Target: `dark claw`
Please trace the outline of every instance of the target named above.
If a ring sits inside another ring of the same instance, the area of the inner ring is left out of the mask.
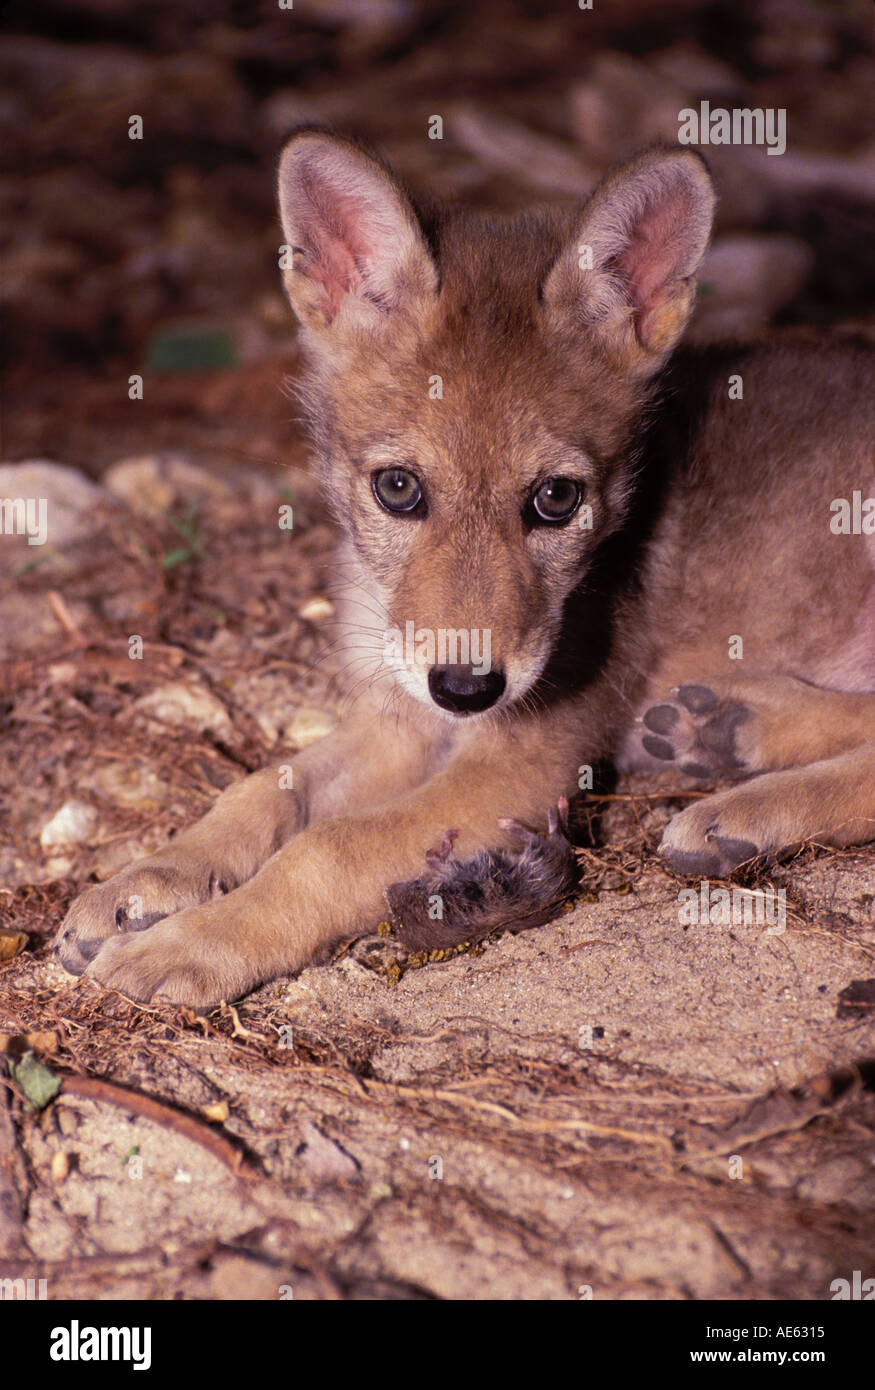
[[[137,932],[145,930],[164,918],[165,914],[158,912],[147,913],[140,917],[135,918],[130,916],[126,907],[123,905],[116,909],[115,922],[118,930],[124,932]]]

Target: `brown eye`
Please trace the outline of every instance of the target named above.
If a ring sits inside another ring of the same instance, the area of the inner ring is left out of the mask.
[[[422,499],[422,490],[418,479],[410,472],[401,468],[391,468],[379,471],[373,476],[372,483],[374,493],[381,506],[392,513],[409,513],[417,509]]]
[[[557,477],[548,479],[538,487],[532,498],[532,505],[538,519],[547,523],[560,523],[569,519],[576,510],[581,500],[582,492],[581,486],[573,479],[565,477]]]

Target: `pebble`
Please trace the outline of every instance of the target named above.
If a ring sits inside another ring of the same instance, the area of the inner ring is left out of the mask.
[[[309,600],[299,609],[298,614],[301,618],[310,621],[318,621],[333,616],[335,609],[333,603],[327,598],[318,596]]]
[[[45,505],[45,534],[36,526],[31,533],[36,543],[31,544],[27,534],[19,534],[17,519],[7,524],[5,511],[3,515],[4,530],[0,537],[0,571],[5,567],[4,560],[7,554],[14,569],[28,561],[45,560],[45,555],[81,541],[93,541],[95,535],[94,506],[109,500],[106,492],[77,469],[47,460],[27,460],[22,462],[0,464],[0,500],[30,500],[32,509],[43,500]],[[36,521],[39,517],[38,505],[33,515]]]
[[[195,683],[174,682],[157,688],[136,701],[135,709],[160,723],[177,727],[190,728],[200,732],[208,730],[223,740],[233,739],[233,726],[225,708],[210,692]]]
[[[98,813],[95,808],[81,801],[72,800],[65,803],[44,826],[40,834],[40,844],[45,851],[69,848],[88,843],[96,833],[99,821]]]
[[[137,512],[154,518],[163,517],[180,501],[229,501],[232,495],[230,485],[181,455],[173,454],[157,454],[123,458],[112,464],[103,476],[103,483],[107,490]]]

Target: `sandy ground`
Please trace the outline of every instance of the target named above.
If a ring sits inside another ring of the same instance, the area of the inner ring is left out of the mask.
[[[190,462],[149,459],[110,469],[99,492],[65,468],[37,475],[68,501],[69,542],[4,590],[7,635],[15,623],[18,684],[6,709],[1,913],[7,933],[24,933],[25,950],[0,967],[0,1044],[13,1062],[30,1049],[65,1083],[59,1096],[37,1116],[12,1086],[3,1270],[49,1280],[50,1297],[204,1298],[346,1297],[537,1298],[825,1298],[830,1280],[867,1267],[874,1236],[875,1015],[871,992],[875,935],[872,850],[831,854],[812,848],[756,882],[786,893],[786,927],[680,923],[677,881],[655,859],[654,846],[683,789],[619,785],[582,853],[581,899],[549,925],[425,964],[376,931],[334,959],[201,1019],[187,1010],[136,1006],[60,970],[46,944],[77,884],[111,872],[203,811],[220,788],[255,765],[322,734],[340,713],[328,661],[332,618],[321,586],[331,541],[305,473],[223,482]],[[196,534],[201,558],[161,567],[179,533],[149,513],[156,493],[176,511],[176,490],[201,498]],[[145,660],[130,661],[111,624],[138,612]],[[274,504],[291,490],[302,526],[280,549]],[[99,560],[85,560],[77,527],[85,515],[103,536]],[[83,1095],[81,1077],[98,1078],[98,1091]]]

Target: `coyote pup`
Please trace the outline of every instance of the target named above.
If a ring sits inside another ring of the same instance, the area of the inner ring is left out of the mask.
[[[475,938],[501,921],[542,921],[575,881],[554,808],[577,789],[581,766],[611,758],[619,768],[674,769],[692,779],[738,782],[690,805],[669,823],[660,851],[678,873],[717,878],[756,856],[782,851],[810,837],[837,847],[875,838],[875,507],[873,354],[856,345],[729,347],[671,354],[694,305],[695,275],[708,243],[714,198],[706,165],[690,150],[655,148],[608,176],[578,213],[543,212],[505,221],[456,211],[424,219],[388,168],[353,142],[307,127],[289,139],[279,169],[279,205],[291,262],[284,279],[310,367],[303,391],[328,502],[345,536],[338,562],[352,693],[347,722],[295,758],[291,791],[271,767],[226,790],[206,817],[157,853],[83,894],[69,911],[56,947],[63,965],[143,1001],[159,996],[201,1007],[233,999],[270,977],[296,970],[385,917],[387,897],[417,945]],[[857,494],[860,525],[836,528],[836,506]],[[431,922],[426,904],[438,894],[444,916]]]

